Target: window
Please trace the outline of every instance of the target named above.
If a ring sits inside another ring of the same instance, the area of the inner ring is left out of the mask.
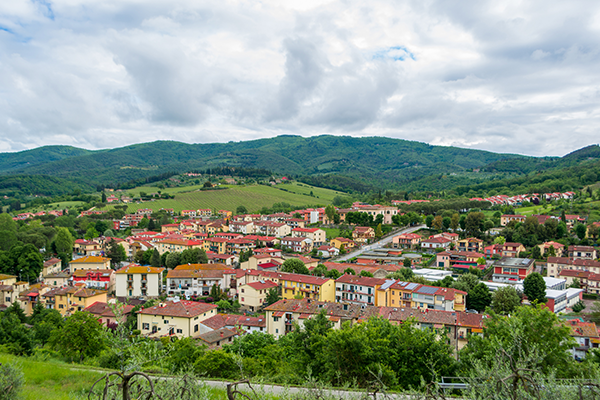
[[[149,330],[149,323],[143,323],[142,325],[142,329],[145,330]]]
[[[197,323],[194,327],[194,332],[197,332],[199,328],[198,324]]]
[[[163,320],[163,323],[166,324],[168,323],[168,320]]]
[[[279,317],[273,317],[274,322],[278,322],[279,321]]]
[[[241,293],[244,293],[244,289],[241,289]]]
[[[59,308],[62,309],[64,308],[64,305],[63,304],[59,304]]]
[[[278,331],[280,330],[276,329],[276,333],[280,332]]]
[[[180,334],[182,333],[182,329],[177,329],[176,332]]]
[[[243,302],[244,301],[244,297],[241,297],[241,301]]]

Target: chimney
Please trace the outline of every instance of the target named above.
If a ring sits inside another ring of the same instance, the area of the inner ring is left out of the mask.
[[[220,336],[223,337],[224,335],[222,331],[221,330]]]

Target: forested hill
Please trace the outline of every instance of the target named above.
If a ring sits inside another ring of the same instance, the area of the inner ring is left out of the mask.
[[[358,138],[342,136],[327,136],[307,137],[286,135],[273,138],[239,142],[200,144],[188,144],[171,141],[160,141],[98,151],[91,151],[64,146],[48,146],[18,153],[0,153],[0,174],[50,176],[67,179],[80,184],[116,186],[128,181],[160,175],[169,172],[183,172],[225,166],[267,169],[279,174],[287,174],[313,184],[345,190],[364,191],[379,189],[439,190],[438,186],[443,183],[444,189],[478,183],[491,179],[513,178],[535,172],[575,165],[591,158],[597,159],[600,154],[598,146],[587,147],[562,158],[551,157],[539,158],[451,147],[433,146],[424,143],[379,137]],[[439,180],[443,177],[450,177],[445,183]]]

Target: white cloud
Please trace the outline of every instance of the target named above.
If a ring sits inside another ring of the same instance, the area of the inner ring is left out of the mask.
[[[593,1],[562,2],[556,1],[504,2],[482,1],[468,4],[457,1],[327,1],[218,1],[64,0],[0,1],[0,145],[0,151],[12,151],[48,144],[70,144],[93,149],[161,139],[201,142],[253,139],[287,133],[310,135],[324,134],[381,135],[440,144],[537,155],[561,155],[596,141],[600,110],[600,4]]]

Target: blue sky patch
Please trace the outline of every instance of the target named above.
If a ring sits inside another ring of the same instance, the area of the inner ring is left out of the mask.
[[[373,56],[373,59],[392,59],[396,61],[405,61],[406,59],[410,59],[415,60],[415,57],[413,53],[409,51],[406,47],[402,46],[393,46],[388,48],[376,51]]]
[[[31,0],[32,2],[33,3],[38,5],[40,10],[44,16],[50,19],[50,20],[54,20],[55,16],[50,2],[46,0]]]

